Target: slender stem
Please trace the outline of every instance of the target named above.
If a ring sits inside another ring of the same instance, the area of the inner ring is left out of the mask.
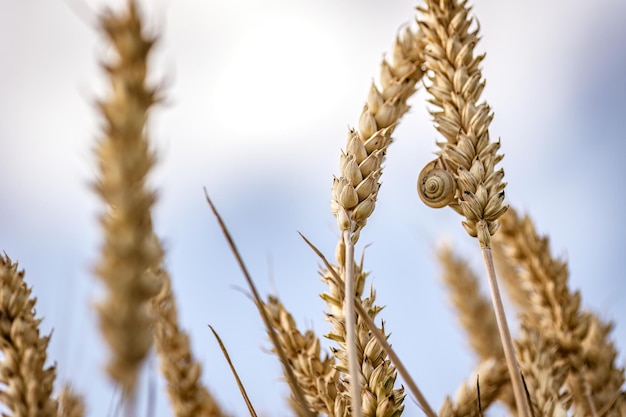
[[[297,379],[281,344],[279,343],[278,336],[271,323],[264,305],[252,278],[245,265],[237,247],[221,216],[211,200],[205,187],[204,189],[205,197],[211,210],[215,216],[222,231],[252,293],[255,302],[270,337],[272,344],[275,346],[277,354],[284,367],[287,380],[302,410],[304,416],[309,417],[314,417],[308,405],[302,388],[299,384]]]
[[[516,358],[514,349],[503,305],[498,286],[491,248],[489,247],[481,247],[483,259],[486,268],[493,306],[500,335],[503,347],[505,358],[510,375],[515,399],[520,417],[530,417],[532,416],[529,402],[525,394],[522,378]]]
[[[354,247],[349,230],[343,230],[343,238],[345,246],[345,256],[346,264],[344,265],[345,271],[344,277],[345,283],[345,290],[343,307],[346,325],[346,347],[348,359],[348,368],[350,376],[350,392],[353,417],[362,417],[361,398],[360,368],[358,359],[356,341],[356,316],[353,302],[351,302],[355,294]]]

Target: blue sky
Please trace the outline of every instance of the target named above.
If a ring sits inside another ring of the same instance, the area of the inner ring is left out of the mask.
[[[290,414],[283,400],[286,393],[277,361],[263,350],[270,348],[261,321],[249,300],[236,289],[245,283],[202,197],[205,185],[232,232],[262,293],[277,292],[301,326],[314,328],[319,335],[328,330],[319,293],[325,290],[317,275],[318,260],[297,235],[299,230],[332,257],[338,230],[329,209],[330,189],[349,126],[355,124],[383,54],[390,50],[397,28],[413,20],[414,1],[174,1],[141,2],[151,25],[163,33],[154,58],[154,81],[165,80],[168,103],[154,112],[150,132],[160,158],[151,182],[160,194],[154,223],[168,250],[167,265],[173,277],[182,326],[191,333],[194,352],[204,365],[204,380],[231,413],[245,415],[245,407],[217,345],[207,328],[210,323],[221,335],[259,412],[280,417]],[[489,52],[482,68],[488,83],[483,95],[495,112],[490,136],[502,139],[508,203],[532,215],[540,231],[550,235],[553,252],[569,261],[572,288],[582,290],[584,306],[617,323],[613,336],[619,347],[626,347],[626,288],[622,277],[625,237],[623,182],[626,178],[624,127],[626,83],[622,70],[626,63],[625,4],[619,0],[506,2],[475,0],[473,11],[480,20],[482,39],[477,50]],[[114,393],[102,370],[106,356],[91,306],[102,292],[90,270],[98,257],[99,233],[96,217],[101,205],[88,188],[96,173],[92,151],[100,123],[92,102],[107,91],[98,63],[108,50],[93,28],[94,11],[122,1],[9,0],[0,7],[0,179],[0,249],[19,262],[37,299],[44,330],[55,329],[48,353],[58,364],[58,381],[70,380],[87,398],[91,415],[105,415]],[[478,247],[465,233],[455,212],[425,208],[415,194],[415,180],[422,166],[431,159],[437,135],[427,111],[422,89],[411,101],[412,109],[400,125],[388,154],[377,208],[361,236],[358,252],[368,243],[365,260],[376,289],[392,342],[435,408],[471,373],[475,362],[443,291],[433,247],[445,238],[481,269]],[[164,393],[158,397],[159,416],[170,416]],[[416,406],[408,399],[407,413],[420,415]]]

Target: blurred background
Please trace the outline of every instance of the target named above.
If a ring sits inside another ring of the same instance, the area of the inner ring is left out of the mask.
[[[317,273],[319,261],[298,235],[299,230],[332,259],[339,232],[329,208],[330,189],[349,126],[355,126],[371,82],[386,51],[390,51],[398,28],[414,22],[415,1],[140,0],[151,30],[162,35],[152,65],[154,82],[164,84],[168,102],[152,114],[150,133],[160,161],[150,181],[160,195],[154,214],[156,229],[164,241],[183,328],[192,335],[193,352],[203,365],[203,379],[228,411],[239,416],[248,414],[229,369],[207,326],[211,324],[220,333],[259,413],[268,416],[292,415],[284,400],[288,391],[255,308],[238,289],[245,282],[205,202],[202,187],[206,187],[228,225],[262,294],[277,293],[302,328],[313,328],[319,336],[329,331],[318,294],[326,290]],[[475,0],[473,11],[480,21],[482,37],[477,52],[488,52],[482,71],[488,83],[483,95],[495,111],[491,138],[501,137],[509,203],[533,216],[539,231],[550,236],[553,253],[569,262],[571,288],[582,291],[584,306],[617,323],[613,336],[623,353],[626,349],[625,219],[624,214],[626,83],[626,3],[620,0],[527,2]],[[93,102],[108,92],[99,64],[110,52],[95,28],[96,16],[105,6],[120,7],[121,0],[3,0],[0,11],[0,249],[26,269],[26,280],[32,285],[44,331],[53,333],[48,356],[57,363],[58,383],[69,381],[86,397],[90,415],[109,415],[117,397],[103,370],[107,355],[92,307],[103,291],[91,272],[98,257],[100,235],[97,218],[102,206],[89,187],[97,174],[93,149],[101,123]],[[376,211],[362,233],[357,253],[368,243],[364,264],[372,279],[392,343],[435,408],[472,372],[476,361],[446,297],[435,258],[435,247],[446,239],[483,274],[478,245],[463,232],[460,217],[451,210],[433,210],[421,204],[414,189],[417,174],[435,150],[436,134],[421,89],[411,101],[412,109],[399,126],[388,154]],[[157,416],[171,415],[155,357],[150,358],[139,390],[144,397],[152,380],[158,384]],[[406,398],[407,415],[421,415],[413,400]]]

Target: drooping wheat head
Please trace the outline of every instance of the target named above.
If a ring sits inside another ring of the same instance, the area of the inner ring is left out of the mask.
[[[424,34],[424,56],[426,72],[429,82],[427,89],[431,96],[429,102],[436,107],[431,111],[437,129],[446,139],[438,144],[444,167],[455,179],[456,185],[455,200],[449,205],[465,217],[462,225],[471,236],[477,237],[482,247],[490,247],[490,237],[498,228],[497,219],[505,212],[503,170],[495,170],[495,165],[503,158],[498,152],[500,142],[491,142],[489,136],[489,125],[493,117],[488,103],[479,101],[485,84],[479,66],[485,55],[474,56],[474,48],[478,41],[478,29],[470,32],[473,21],[469,16],[467,1],[447,0],[442,1],[426,0],[426,6],[417,8],[421,14],[419,25]]]

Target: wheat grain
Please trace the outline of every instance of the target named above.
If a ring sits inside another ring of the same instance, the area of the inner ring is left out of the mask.
[[[178,320],[177,304],[171,288],[171,280],[166,270],[159,268],[154,271],[161,284],[161,291],[151,301],[150,306],[155,318],[153,336],[154,334],[155,345],[161,364],[161,371],[167,382],[167,390],[175,417],[222,417],[226,415],[217,401],[200,380],[202,372],[201,364],[193,357],[190,347],[190,342],[188,334],[179,328]]]
[[[56,375],[55,365],[46,367],[46,351],[51,336],[40,337],[39,325],[42,320],[35,317],[35,298],[31,296],[31,291],[24,280],[24,271],[18,271],[18,265],[5,255],[0,255],[0,349],[3,354],[0,364],[0,381],[3,385],[0,389],[0,400],[15,416],[26,417],[55,417],[57,413],[57,402],[51,396]]]
[[[148,267],[159,265],[162,252],[152,230],[151,209],[157,197],[145,184],[146,178],[155,162],[155,155],[150,150],[145,131],[149,109],[157,102],[156,89],[146,87],[147,59],[156,38],[144,35],[136,3],[130,0],[127,9],[119,13],[108,10],[100,17],[101,30],[111,44],[117,55],[115,59],[103,65],[110,79],[111,96],[98,104],[105,123],[102,136],[97,143],[96,151],[100,173],[94,187],[106,206],[100,218],[104,235],[101,257],[94,271],[107,287],[108,296],[97,305],[102,333],[111,351],[107,369],[110,376],[122,386],[125,395],[131,396],[134,392],[138,370],[152,345],[151,326],[152,320],[146,309],[146,302],[160,290],[151,274],[145,274]]]

